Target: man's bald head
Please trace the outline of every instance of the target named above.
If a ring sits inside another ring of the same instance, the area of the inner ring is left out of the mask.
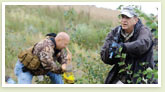
[[[61,32],[57,34],[56,38],[66,41],[69,41],[70,39],[69,35],[68,34],[64,32]]]
[[[59,49],[63,49],[64,48],[69,44],[70,38],[68,34],[64,32],[60,32],[60,34],[59,32],[55,38],[56,44],[56,48]]]

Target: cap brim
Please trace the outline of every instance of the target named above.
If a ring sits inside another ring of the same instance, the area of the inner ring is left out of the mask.
[[[135,16],[126,11],[123,11],[119,14],[122,15],[126,15],[127,17],[131,17]]]

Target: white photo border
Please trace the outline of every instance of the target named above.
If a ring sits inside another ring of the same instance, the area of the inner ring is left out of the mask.
[[[161,87],[161,2],[2,2],[2,87]],[[111,3],[125,5],[138,5],[149,4],[153,4],[158,6],[158,84],[116,84],[118,85],[114,84],[6,84],[5,81],[5,6],[8,5],[91,5],[104,4],[106,5]]]

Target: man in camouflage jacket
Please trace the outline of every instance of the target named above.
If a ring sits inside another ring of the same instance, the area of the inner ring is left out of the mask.
[[[18,84],[31,84],[33,76],[44,75],[46,75],[50,77],[52,83],[61,84],[63,84],[63,82],[62,78],[60,74],[61,74],[66,70],[67,58],[66,52],[65,54],[63,50],[69,43],[69,41],[70,39],[68,34],[64,32],[59,32],[56,37],[53,37],[53,38],[55,42],[54,44],[52,40],[50,40],[50,36],[49,36],[36,44],[34,47],[33,52],[34,55],[38,56],[38,57],[40,61],[40,66],[35,70],[30,70],[25,67],[24,66],[18,59],[18,63],[17,61],[15,68],[15,73],[18,79]],[[57,60],[61,65],[62,66],[57,65],[56,62]]]

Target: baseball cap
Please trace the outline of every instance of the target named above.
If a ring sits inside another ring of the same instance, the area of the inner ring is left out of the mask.
[[[127,7],[123,7],[123,9],[121,11],[120,15],[126,15],[128,17],[133,17],[138,15],[136,14],[133,7],[131,6],[125,6]]]

